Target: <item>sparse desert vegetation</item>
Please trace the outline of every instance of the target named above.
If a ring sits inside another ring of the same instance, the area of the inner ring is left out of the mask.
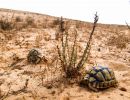
[[[113,25],[97,24],[98,18],[95,17],[95,24],[76,20],[68,19],[61,17],[61,18],[45,15],[34,13],[26,12],[11,10],[1,9],[0,12],[0,100],[113,100],[117,100],[118,96],[120,98],[118,100],[129,100],[130,98],[130,49],[129,51],[130,45],[130,31],[127,26],[119,25]],[[120,86],[116,88],[112,88],[101,91],[97,93],[92,91],[87,88],[80,87],[78,83],[77,79],[81,79],[83,74],[85,70],[90,68],[95,65],[100,65],[107,66],[114,69],[115,74]],[[33,54],[33,55],[29,53],[32,49],[36,49],[38,54],[38,55]]]

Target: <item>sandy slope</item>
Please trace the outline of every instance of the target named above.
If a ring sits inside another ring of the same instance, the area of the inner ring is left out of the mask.
[[[100,23],[95,32],[93,39],[93,43],[92,43],[90,56],[88,61],[85,65],[87,69],[96,64],[107,66],[114,69],[116,77],[119,82],[119,86],[116,88],[111,88],[97,93],[85,88],[80,87],[76,84],[71,84],[71,85],[60,83],[62,74],[60,70],[59,65],[57,65],[57,57],[56,46],[59,42],[55,40],[55,35],[57,31],[56,27],[52,28],[49,27],[43,28],[40,26],[42,21],[44,21],[46,17],[49,23],[55,17],[52,17],[34,14],[28,14],[34,16],[36,20],[39,19],[39,23],[37,20],[37,28],[31,28],[29,27],[18,31],[14,31],[10,33],[1,31],[0,34],[0,91],[1,97],[5,93],[9,92],[9,95],[4,100],[130,100],[130,41],[122,41],[127,45],[122,49],[119,47],[120,43],[114,44],[115,41],[110,42],[113,36],[118,37],[120,33],[124,36],[128,37],[130,36],[130,32],[127,28],[123,26],[111,25],[101,25]],[[72,28],[75,27],[75,23],[79,25],[77,27],[79,38],[79,42],[78,42],[80,54],[79,52],[79,56],[83,51],[85,44],[86,38],[88,38],[90,32],[92,27],[91,23],[84,23],[73,21],[68,26]],[[41,56],[45,56],[46,60],[44,59],[40,64],[34,65],[28,63],[26,57],[30,49],[37,48],[41,52]],[[27,14],[23,14],[23,12],[19,12],[15,11],[15,16],[20,16],[23,18],[29,15]],[[26,82],[26,79],[29,79],[27,87],[25,91],[23,88]],[[1,10],[0,14],[2,15],[6,14],[7,11]],[[114,40],[119,39],[121,38],[115,38]],[[71,30],[70,31],[70,35],[72,35]],[[121,41],[116,41],[119,42]]]

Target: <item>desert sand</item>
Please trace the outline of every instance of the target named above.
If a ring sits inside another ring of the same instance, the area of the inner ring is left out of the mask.
[[[4,30],[0,29],[0,97],[4,96],[4,100],[130,100],[130,31],[127,26],[119,25],[112,25],[98,24],[94,33],[92,41],[90,54],[88,60],[84,66],[87,70],[88,69],[95,65],[99,65],[106,66],[113,69],[116,77],[119,83],[119,86],[115,88],[114,87],[98,92],[94,92],[87,88],[80,87],[77,83],[68,84],[62,81],[62,72],[58,60],[57,48],[55,47],[60,43],[57,39],[56,41],[56,37],[58,26],[56,22],[57,17],[21,11],[9,10],[4,9],[0,9],[0,18],[2,19],[6,18],[10,21],[16,24],[15,28],[8,30]],[[69,29],[69,34],[71,38],[73,33],[72,30],[76,28],[78,36],[79,56],[83,52],[87,40],[92,29],[92,23],[84,22],[79,21],[70,19],[64,19],[66,25]],[[29,51],[35,47],[41,53],[41,57],[45,58],[38,64],[31,64],[27,62],[27,55]],[[31,21],[27,23],[27,16]],[[73,41],[72,39],[69,40]]]

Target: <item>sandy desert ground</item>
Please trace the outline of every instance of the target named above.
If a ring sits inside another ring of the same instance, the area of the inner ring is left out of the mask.
[[[59,65],[58,58],[57,49],[56,47],[59,42],[56,38],[56,36],[58,29],[58,25],[56,22],[57,18],[50,16],[27,12],[2,9],[0,9],[0,16],[1,20],[7,20],[14,23],[13,29],[5,30],[0,29],[0,96],[1,100],[2,100],[2,95],[4,100],[130,100],[130,31],[127,26],[119,25],[112,25],[98,24],[95,31],[93,36],[91,48],[90,55],[88,59],[84,66],[87,69],[97,64],[100,65],[107,66],[113,69],[116,77],[120,85],[116,88],[111,88],[98,92],[94,92],[86,88],[80,87],[77,83],[68,84],[62,81],[62,74],[63,74]],[[69,34],[72,39],[74,27],[77,31],[78,37],[79,55],[82,54],[85,47],[85,44],[88,39],[90,33],[92,29],[92,23],[84,22],[79,21],[70,19],[64,19],[66,27],[69,28]],[[41,57],[46,57],[38,64],[34,65],[27,62],[27,53],[33,48],[38,49],[41,54]]]

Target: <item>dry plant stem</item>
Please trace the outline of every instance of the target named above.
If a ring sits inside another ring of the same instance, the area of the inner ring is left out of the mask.
[[[70,51],[68,41],[68,33],[66,31],[66,45],[67,51],[68,61],[70,61]]]
[[[5,22],[8,22],[8,17],[6,17]],[[6,16],[8,16],[9,12],[8,12]]]
[[[66,67],[62,58],[61,52],[59,47],[57,46],[58,53],[61,64],[61,66],[63,69],[64,72],[66,70],[65,66]]]
[[[76,67],[77,59],[77,44],[76,44],[74,56],[74,64],[73,62],[74,66],[75,67]]]
[[[59,47],[57,46],[58,53],[60,61],[61,61],[61,65],[65,71],[64,65],[64,62],[63,62],[61,53]]]
[[[25,86],[22,88],[25,89],[28,87],[28,83],[29,79],[26,79]]]
[[[130,30],[130,27],[126,21],[126,24],[129,30]]]
[[[64,29],[63,25],[64,27],[64,22],[62,16],[59,21],[61,22],[58,22],[59,26],[58,32],[59,31],[56,35],[56,40],[58,40],[59,36],[63,35]],[[61,35],[61,33],[62,33],[62,34]]]
[[[78,64],[77,67],[78,70],[80,70],[80,69],[84,64],[86,61],[88,57],[86,55],[89,51],[87,50],[90,50],[90,46],[92,38],[93,35],[95,30],[98,19],[97,12],[95,15],[93,28],[89,38],[89,41],[88,41],[85,49],[81,59]]]
[[[14,23],[13,22],[14,12],[11,17],[10,23],[13,23],[13,24],[12,27],[14,27],[15,23]],[[9,22],[8,16],[6,21]],[[10,32],[10,29],[9,30]]]
[[[73,67],[71,66],[76,67],[74,66],[76,62],[76,59],[75,59],[77,55],[76,51],[76,47],[77,35],[77,31],[75,29],[75,36],[74,43],[72,49],[71,55],[70,62],[68,67]]]
[[[40,75],[41,85],[44,86],[44,84],[45,72],[47,72],[46,66],[45,68],[41,73]]]
[[[62,54],[64,65],[64,66],[68,66],[67,65],[66,52],[66,44],[67,38],[64,44],[64,34],[62,32]]]
[[[61,15],[60,24],[60,31],[63,32],[64,30],[63,26],[64,22],[62,17]]]
[[[13,28],[15,26],[15,22],[13,23],[13,19],[15,14],[14,11],[11,18],[11,21],[9,21],[14,24],[12,26]]]

